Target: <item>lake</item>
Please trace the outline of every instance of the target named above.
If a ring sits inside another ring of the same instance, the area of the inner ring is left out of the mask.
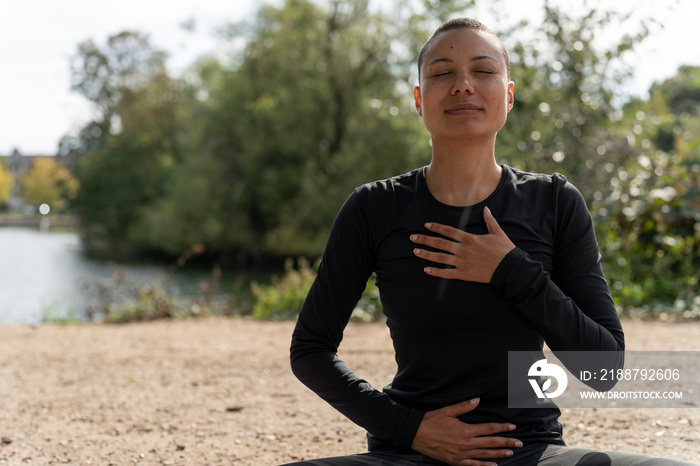
[[[218,290],[231,293],[236,282],[240,288],[241,277],[223,274],[218,282],[214,282],[209,271],[180,270],[169,273],[166,267],[153,265],[120,264],[87,258],[83,253],[79,236],[74,233],[41,231],[36,229],[17,227],[2,227],[0,231],[0,325],[30,324],[67,319],[90,320],[86,311],[100,300],[106,299],[105,295],[117,301],[132,298],[140,287],[150,284],[161,286],[174,295],[183,298],[189,295],[202,295],[199,287],[202,282],[216,283]],[[102,316],[94,315],[91,320],[97,320]],[[246,287],[250,277],[245,277]]]

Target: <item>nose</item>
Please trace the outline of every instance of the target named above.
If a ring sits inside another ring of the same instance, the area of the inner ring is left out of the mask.
[[[456,73],[454,82],[452,86],[451,94],[456,95],[459,93],[474,94],[474,89],[471,82],[470,76],[466,73]]]

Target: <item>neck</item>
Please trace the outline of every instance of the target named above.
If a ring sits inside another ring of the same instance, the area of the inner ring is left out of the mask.
[[[458,145],[438,145],[434,144],[432,160],[426,171],[426,181],[431,194],[442,203],[455,206],[465,206],[477,204],[491,195],[501,181],[502,169],[495,161],[494,148],[493,144],[474,144],[462,142]]]

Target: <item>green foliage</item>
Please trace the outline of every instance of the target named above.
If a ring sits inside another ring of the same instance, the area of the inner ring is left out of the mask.
[[[193,294],[186,297],[174,295],[163,283],[139,284],[130,289],[134,284],[126,284],[124,275],[117,274],[117,278],[105,283],[93,283],[92,287],[97,286],[97,300],[88,308],[88,318],[101,317],[105,323],[121,323],[214,316],[230,316],[243,314],[244,310],[238,307],[240,294],[235,288],[228,294],[219,293],[217,282],[220,270],[215,269],[211,279],[204,280],[199,283],[200,294]]]
[[[161,55],[140,34],[124,33],[111,37],[102,49],[90,41],[81,45],[73,67],[75,88],[94,101],[104,117],[88,125],[77,138],[63,140],[62,151],[82,153],[78,171],[82,185],[79,201],[86,239],[93,248],[100,243],[113,252],[161,251],[174,256],[192,244],[204,243],[211,254],[255,260],[263,256],[319,255],[337,209],[355,186],[367,181],[403,172],[428,161],[429,147],[411,107],[409,86],[396,87],[404,68],[392,65],[392,26],[386,17],[370,13],[364,0],[320,4],[307,0],[289,0],[278,7],[262,6],[254,23],[231,26],[231,43],[243,36],[247,45],[233,52],[228,62],[202,58],[180,81],[169,78],[158,59]]]
[[[607,207],[600,207],[599,214],[606,214],[598,226],[605,255],[606,270],[611,279],[614,294],[622,308],[636,312],[640,310],[658,312],[672,304],[678,311],[689,312],[686,316],[700,316],[700,309],[697,290],[700,277],[700,224],[698,189],[700,182],[700,158],[694,161],[686,160],[679,156],[660,153],[653,158],[645,157],[641,159],[642,168],[636,173],[623,175],[624,181],[614,178],[617,189],[606,203]]]
[[[430,161],[429,139],[411,101],[417,51],[440,20],[467,13],[477,2],[423,0],[405,5],[389,14],[369,10],[367,0],[287,0],[260,6],[253,20],[229,26],[226,35],[230,49],[227,57],[203,57],[180,77],[168,76],[161,51],[154,50],[143,34],[126,32],[110,37],[102,47],[89,40],[81,44],[72,67],[74,88],[93,102],[100,116],[60,144],[61,155],[78,154],[78,200],[85,243],[94,250],[100,244],[111,254],[164,254],[174,258],[200,244],[210,258],[231,264],[295,256],[319,257],[338,208],[356,185],[411,170]],[[698,189],[700,73],[696,67],[681,67],[678,76],[653,86],[648,100],[635,99],[624,105],[624,84],[632,69],[624,63],[649,30],[644,22],[625,35],[627,16],[597,8],[576,14],[562,2],[545,1],[542,24],[520,24],[507,31],[494,30],[506,39],[510,49],[516,102],[495,148],[499,160],[529,171],[564,173],[583,192],[596,222],[605,269],[622,312],[668,305],[692,314],[697,310],[698,230]],[[260,304],[255,317],[278,318],[297,313],[314,274],[307,268],[289,269],[279,283],[255,288]],[[362,301],[372,318],[379,308],[375,289],[369,289]],[[618,33],[616,42],[604,49],[596,37]]]
[[[146,39],[139,35],[123,33],[109,38],[107,51],[99,51],[92,45],[87,53],[83,48],[84,73],[95,72],[97,76],[85,75],[77,88],[95,101],[102,112],[101,119],[90,124],[75,141],[63,140],[64,149],[78,151],[81,155],[77,169],[81,187],[77,198],[84,236],[88,245],[95,249],[99,243],[115,254],[138,252],[145,242],[147,225],[143,225],[143,210],[162,197],[187,149],[186,127],[192,120],[192,107],[187,101],[190,97],[179,82],[169,78],[162,67],[160,53],[150,49]],[[98,53],[104,62],[118,61],[121,66],[130,65],[125,69],[119,68],[113,80],[103,79],[101,72],[108,73],[100,66],[94,71],[89,65]]]
[[[668,79],[661,83],[655,83],[650,90],[651,101],[658,97],[666,102],[671,112],[675,115],[698,116],[700,109],[700,67],[694,66],[681,66],[677,74],[673,79]]]
[[[0,162],[0,206],[7,204],[7,203],[11,197],[14,185],[14,178],[7,168],[4,162]]]
[[[101,48],[90,39],[78,44],[78,53],[73,59],[71,65],[71,78],[72,88],[94,103],[102,114],[103,121],[108,121],[113,112],[127,95],[145,86],[155,77],[165,73],[164,54],[151,48],[147,35],[136,32],[124,31],[108,38],[105,45]]]
[[[580,16],[572,14],[569,7],[545,2],[544,20],[541,26],[530,25],[536,37],[516,43],[511,54],[513,80],[515,84],[515,105],[504,128],[499,135],[496,152],[499,158],[526,170],[546,173],[561,172],[572,180],[590,204],[596,191],[606,195],[610,192],[608,180],[610,172],[637,156],[620,138],[617,122],[620,115],[613,98],[621,92],[620,85],[629,75],[629,67],[624,66],[624,61],[631,53],[634,45],[643,39],[648,31],[643,24],[635,35],[623,35],[603,49],[595,39],[598,34],[607,34],[614,39],[625,15],[600,9],[588,9]],[[600,170],[607,165],[610,170]]]
[[[274,279],[272,284],[263,286],[256,283],[250,284],[256,302],[253,308],[252,317],[256,319],[261,319],[283,320],[296,318],[302,307],[305,299],[317,275],[304,258],[298,260],[296,269],[291,259],[285,260],[285,271],[281,279]],[[365,290],[353,313],[352,319],[367,322],[380,319],[383,315],[378,289],[375,284],[374,276],[368,282]]]
[[[687,86],[689,97],[697,87],[697,81],[683,78],[700,72],[700,67],[693,69],[685,67],[678,71],[681,76],[653,86],[650,101],[635,100],[626,106],[622,125],[630,128],[626,139],[639,155],[625,166],[615,170],[610,176],[611,194],[606,198],[599,196],[593,211],[596,220],[607,273],[610,279],[614,296],[623,311],[631,314],[673,312],[683,317],[696,317],[700,316],[700,202],[700,141],[697,136],[700,125],[697,109],[700,104],[688,105],[692,98],[683,99],[683,86]],[[685,102],[682,107],[677,106],[679,101]]]
[[[66,313],[60,313],[51,305],[44,304],[44,305],[41,311],[41,321],[43,324],[64,325],[76,325],[81,323],[82,321],[75,309],[71,309]]]
[[[215,316],[235,316],[249,314],[251,306],[249,294],[245,288],[245,276],[238,274],[234,280],[222,280],[222,268],[215,266],[210,273],[203,276],[200,271],[187,272],[180,270],[186,277],[177,277],[173,274],[195,256],[203,252],[201,245],[195,245],[168,268],[167,272],[153,280],[146,282],[120,268],[116,269],[110,278],[91,278],[84,281],[83,286],[86,302],[82,317],[89,321],[101,321],[109,323],[120,323],[152,320]],[[197,288],[182,287],[183,280],[190,282],[197,280]],[[47,319],[55,320],[52,314],[45,312]]]
[[[78,182],[68,171],[63,165],[57,162],[52,158],[37,158],[33,163],[31,169],[21,178],[22,190],[22,196],[25,202],[34,205],[39,205],[45,203],[49,205],[53,208],[60,208],[65,206],[69,200],[75,198],[78,187]]]
[[[294,318],[299,312],[315,278],[315,274],[305,259],[299,259],[295,269],[293,260],[287,259],[285,263],[285,272],[281,279],[275,279],[271,285],[261,285],[257,283],[251,283],[251,289],[256,300],[252,314],[254,319],[267,319],[282,320]]]
[[[370,13],[363,1],[337,2],[324,5],[305,0],[289,0],[280,7],[263,6],[245,36],[248,45],[242,50],[240,65],[232,69],[208,69],[210,110],[214,121],[226,124],[206,127],[207,139],[214,142],[213,153],[231,190],[224,199],[224,206],[253,236],[246,239],[247,248],[278,256],[300,255],[315,256],[322,250],[329,227],[339,207],[354,187],[368,180],[385,177],[412,168],[421,157],[425,162],[429,153],[425,139],[421,145],[417,130],[420,123],[396,88],[397,79],[391,67],[391,40],[387,19]]]
[[[366,288],[362,296],[356,306],[351,317],[354,320],[366,322],[376,321],[383,318],[383,309],[379,294],[379,290],[375,282],[376,277],[372,276],[368,281]]]
[[[120,323],[146,321],[184,317],[187,313],[187,309],[176,301],[173,297],[161,288],[145,285],[138,293],[136,300],[112,308],[105,318],[105,321],[109,323]]]

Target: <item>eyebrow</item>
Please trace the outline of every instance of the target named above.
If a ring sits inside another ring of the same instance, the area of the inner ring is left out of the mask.
[[[449,63],[453,62],[453,60],[445,57],[446,58],[438,58],[430,62],[427,66],[427,68],[428,68],[433,65],[440,62],[445,62]],[[499,62],[496,59],[490,56],[486,55],[481,55],[472,58],[471,61],[477,61],[487,59],[487,60],[491,60],[495,62]]]

